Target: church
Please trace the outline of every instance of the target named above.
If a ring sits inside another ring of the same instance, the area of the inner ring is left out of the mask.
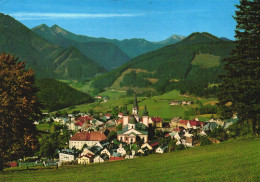
[[[148,140],[148,129],[149,124],[152,124],[145,106],[145,109],[143,113],[141,119],[139,116],[139,108],[137,100],[137,97],[135,96],[134,102],[132,110],[132,115],[129,115],[129,114],[126,107],[124,114],[123,115],[123,127],[122,131],[118,131],[117,134],[117,139],[120,141],[130,144],[130,143],[134,143],[136,142],[138,137],[146,143]]]

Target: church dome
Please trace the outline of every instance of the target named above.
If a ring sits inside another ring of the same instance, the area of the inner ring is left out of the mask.
[[[136,124],[137,122],[136,118],[133,116],[132,115],[129,121],[129,124]]]

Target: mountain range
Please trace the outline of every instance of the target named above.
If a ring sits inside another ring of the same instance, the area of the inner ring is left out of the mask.
[[[162,93],[171,89],[178,89],[184,92],[188,91],[197,94],[203,90],[209,90],[211,85],[219,82],[219,76],[222,72],[223,63],[220,60],[230,55],[231,51],[234,47],[234,43],[225,38],[219,38],[206,32],[202,33],[195,32],[187,37],[174,35],[162,41],[156,42],[151,42],[144,39],[127,39],[123,40],[89,37],[72,33],[56,25],[49,27],[43,24],[32,29],[28,28],[11,17],[0,13],[0,52],[5,52],[14,54],[20,58],[20,60],[25,60],[28,67],[32,67],[35,70],[37,77],[46,78],[69,79],[82,80],[95,78],[92,83],[92,86],[100,90],[107,88],[122,90],[133,89],[137,91],[140,87],[144,91],[158,92]]]
[[[69,47],[65,48],[61,46],[52,44],[41,37],[25,26],[21,23],[17,21],[13,18],[7,15],[0,13],[0,52],[4,52],[14,54],[18,57],[20,61],[25,60],[28,67],[32,67],[36,73],[37,77],[49,77],[63,79],[87,79],[92,78],[99,74],[106,72],[106,70],[96,62],[87,57],[83,54],[77,49],[73,47]]]
[[[174,35],[170,37],[165,40],[157,42],[151,42],[144,39],[136,39],[138,38],[119,40],[116,39],[98,38],[81,35],[77,35],[62,28],[57,25],[50,27],[44,24],[42,24],[32,29],[34,32],[51,43],[61,45],[59,46],[68,47],[73,46],[79,49],[83,54],[92,59],[98,62],[99,64],[104,66],[109,71],[118,67],[127,62],[129,59],[153,50],[155,50],[164,46],[175,43],[182,40],[185,36]]]
[[[204,95],[206,90],[210,90],[209,86],[210,84],[219,83],[219,76],[222,72],[223,63],[220,61],[229,55],[234,47],[233,41],[225,41],[215,36],[208,33],[201,33],[195,32],[185,38],[181,41],[147,53],[137,57],[131,60],[122,66],[95,79],[92,85],[95,87],[100,89],[105,88],[126,90],[130,88],[138,92],[142,88],[147,91],[148,90],[163,93],[169,90],[176,88],[185,92],[190,92],[199,95]]]

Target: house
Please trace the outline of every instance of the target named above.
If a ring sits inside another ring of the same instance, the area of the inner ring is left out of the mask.
[[[90,154],[85,154],[87,155],[80,156],[78,159],[78,164],[87,164],[91,163],[94,157],[94,156]]]
[[[88,155],[96,155],[90,150],[88,149],[90,148],[84,148],[81,154],[80,153],[81,156]]]
[[[159,142],[151,142],[150,145],[154,150],[159,144]]]
[[[203,129],[198,135],[203,136],[207,136],[207,135]]]
[[[131,116],[130,120],[127,125],[125,125],[123,130],[117,132],[117,138],[118,140],[129,144],[131,143],[135,143],[137,138],[135,137],[139,136],[140,138],[141,140],[142,138],[145,144],[148,140],[148,134],[147,127],[143,124],[139,122],[139,123],[137,122],[135,117],[133,116]]]
[[[116,124],[114,120],[109,120],[106,124],[107,127],[112,127],[116,126]]]
[[[151,118],[157,129],[158,128],[162,128],[162,119],[159,117],[153,117]]]
[[[100,163],[104,162],[104,159],[100,157],[102,156],[98,155],[94,158],[93,163]]]
[[[102,96],[97,96],[94,98],[101,99],[102,99]]]
[[[159,154],[165,153],[168,148],[168,146],[164,145],[163,146],[159,146],[156,150],[155,153],[161,153]]]
[[[234,118],[232,119],[228,119],[226,120],[224,125],[224,129],[226,129],[233,124],[238,122],[238,118]]]
[[[178,132],[172,131],[174,132],[169,133],[169,136],[172,138],[170,139],[174,139],[178,141],[181,139],[181,138]]]
[[[70,149],[62,149],[59,153],[59,162],[70,162],[75,160],[78,155],[74,150]]]
[[[198,129],[203,128],[201,127],[205,124],[202,122],[200,122],[196,120],[191,120],[187,122],[187,128],[189,129],[193,128],[191,129]]]
[[[182,145],[183,144],[187,147],[192,147],[193,145],[193,134],[189,134],[191,133],[185,131],[184,138],[182,141]]]
[[[123,113],[119,113],[118,116],[118,118],[122,118],[123,117]]]
[[[85,144],[90,147],[94,146],[95,145],[101,141],[105,140],[106,138],[106,137],[103,132],[93,131],[92,132],[88,131],[81,131],[83,132],[79,132],[72,136],[70,140],[69,141],[69,148],[71,148],[75,147],[77,149],[81,150],[84,144]]]
[[[111,114],[107,114],[103,115],[105,116],[108,121],[111,117]]]
[[[177,123],[177,127],[182,127],[186,129],[187,129],[187,126],[188,120],[181,120]]]
[[[122,144],[120,144],[118,150],[117,148],[117,153],[121,154],[121,156],[122,156],[126,155],[126,151],[123,147]]]
[[[144,143],[141,147],[141,149],[148,148],[150,150],[154,149],[152,147],[152,146],[147,143]]]
[[[210,122],[206,123],[203,127],[203,131],[211,131],[219,126],[217,123],[213,122]]]
[[[104,148],[100,153],[100,155],[104,154],[108,155],[109,159],[111,156],[111,154],[107,148]]]
[[[181,105],[181,102],[179,101],[172,101],[171,100],[170,105]]]

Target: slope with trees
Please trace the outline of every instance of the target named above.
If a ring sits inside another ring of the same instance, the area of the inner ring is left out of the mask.
[[[199,96],[208,94],[212,92],[208,85],[221,82],[218,76],[222,71],[223,64],[219,61],[216,64],[216,57],[220,60],[230,55],[231,51],[233,48],[233,42],[229,41],[224,41],[208,33],[193,33],[182,41],[145,54],[137,57],[133,59],[119,68],[101,76],[95,79],[92,85],[97,88],[102,89],[109,87],[120,77],[123,72],[129,69],[139,69],[146,70],[148,73],[138,73],[142,76],[138,76],[134,77],[141,80],[140,81],[130,82],[128,78],[132,75],[126,75],[121,85],[132,87],[139,86],[140,88],[140,83],[144,83],[143,86],[150,85],[158,91],[156,92],[162,93],[174,89],[178,89],[184,92],[194,93]],[[194,64],[194,60],[198,55],[203,55],[203,59],[199,62],[201,63],[202,61],[206,64]],[[159,80],[154,83],[146,83],[151,79]],[[137,83],[134,86],[133,83]]]
[[[94,100],[91,96],[85,93],[79,91],[70,87],[66,84],[51,78],[45,78],[41,79],[37,79],[36,84],[37,88],[38,87],[39,91],[37,94],[38,99],[42,102],[47,110],[52,111],[57,110],[68,107],[85,103],[93,102]]]
[[[35,72],[37,77],[47,77],[69,79],[85,79],[92,78],[98,74],[106,72],[104,68],[94,61],[88,58],[75,48],[70,47],[66,49],[57,45],[54,45],[48,42],[39,36],[22,24],[11,17],[7,15],[0,13],[0,52],[5,52],[14,54],[24,60],[26,60],[26,67],[32,67]]]
[[[47,25],[43,24],[32,29],[34,32],[46,40],[53,44],[56,44],[66,48],[69,47],[75,47],[79,50],[86,56],[93,60],[97,61],[100,65],[102,65],[108,70],[114,69],[120,66],[124,63],[128,61],[130,59],[127,54],[122,51],[119,47],[111,42],[105,42],[85,41],[85,42],[80,39],[75,38],[73,38],[78,36],[68,31],[67,31],[56,25],[49,27]]]
[[[165,40],[157,42],[151,42],[144,39],[137,38],[120,40],[115,39],[99,38],[92,37],[81,35],[77,35],[66,30],[62,28],[57,25],[53,25],[50,29],[48,26],[44,25],[40,25],[34,28],[33,27],[33,31],[45,38],[45,39],[63,46],[68,47],[66,46],[76,43],[74,42],[81,43],[89,43],[93,42],[102,44],[107,43],[115,45],[118,47],[131,58],[144,54],[144,53],[158,49],[167,45],[173,44],[180,41],[185,38],[184,36],[174,35],[171,36]],[[83,45],[85,44],[80,44]]]

